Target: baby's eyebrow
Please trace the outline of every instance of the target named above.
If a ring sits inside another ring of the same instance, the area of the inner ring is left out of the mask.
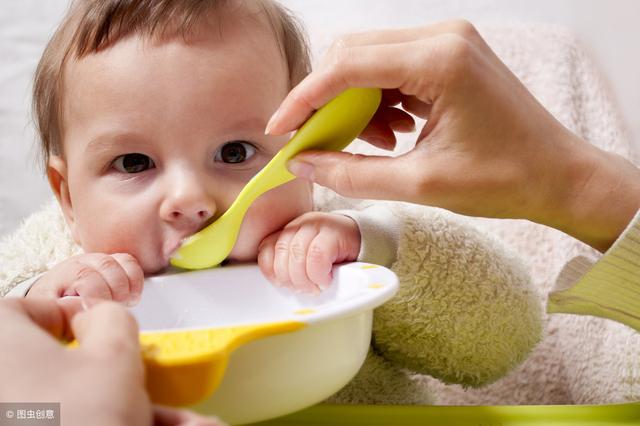
[[[264,129],[268,120],[268,117],[247,116],[237,115],[239,116],[220,118],[225,123],[217,129],[215,133],[211,134],[212,137],[218,140],[228,140],[236,138],[242,135],[264,135]]]
[[[239,117],[228,124],[228,128],[236,130],[248,130],[263,129],[266,125],[266,120],[262,118],[256,117]]]
[[[140,135],[133,132],[111,132],[102,134],[92,139],[87,145],[84,152],[89,155],[99,155],[105,152],[110,152],[117,148],[121,147],[124,141],[139,141],[142,139]]]
[[[126,130],[107,131],[95,137],[88,143],[85,149],[85,155],[98,156],[103,154],[107,154],[117,149],[121,149],[123,144],[139,146],[149,144],[149,139],[139,132]],[[248,116],[240,116],[236,118],[228,120],[225,126],[226,132],[230,138],[235,132],[254,131],[263,132],[268,117]]]

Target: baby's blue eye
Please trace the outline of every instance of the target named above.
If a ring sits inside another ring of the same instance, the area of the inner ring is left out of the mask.
[[[240,141],[232,141],[224,144],[215,154],[215,161],[221,161],[225,163],[241,163],[252,157],[256,153],[256,149],[251,143]]]
[[[138,153],[132,153],[123,155],[115,159],[113,163],[113,167],[117,170],[124,173],[139,173],[152,168],[156,166],[155,165],[152,159],[146,155]]]

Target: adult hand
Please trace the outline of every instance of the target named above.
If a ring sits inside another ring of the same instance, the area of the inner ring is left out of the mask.
[[[60,402],[65,425],[206,425],[213,426],[221,424],[186,411],[152,406],[144,388],[144,368],[140,354],[137,324],[131,315],[122,307],[113,302],[105,302],[83,312],[78,298],[48,299],[0,299],[0,322],[4,325],[0,330],[0,375],[0,402]],[[73,337],[80,343],[77,349],[67,349],[60,341]]]
[[[345,37],[332,46],[319,67],[291,91],[267,126],[267,132],[276,135],[294,130],[314,111],[348,87],[381,87],[385,90],[382,104],[372,122],[360,137],[380,147],[391,148],[395,145],[394,131],[411,131],[413,120],[407,112],[427,120],[412,151],[397,158],[314,152],[302,153],[288,164],[291,172],[350,197],[400,200],[442,207],[466,215],[506,218],[524,218],[558,228],[602,250],[607,248],[624,228],[640,205],[640,175],[637,169],[620,157],[606,153],[583,141],[565,128],[539,103],[494,53],[471,24],[462,20],[424,27],[363,33]]]

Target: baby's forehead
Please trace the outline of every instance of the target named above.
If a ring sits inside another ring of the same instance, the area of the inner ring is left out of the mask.
[[[64,79],[66,83],[72,83],[79,74],[91,72],[91,67],[77,66],[83,62],[94,63],[96,58],[100,58],[102,63],[115,62],[122,60],[118,55],[109,55],[109,51],[120,50],[123,44],[131,44],[132,40],[139,44],[141,49],[146,51],[159,48],[169,48],[176,52],[187,49],[198,50],[205,57],[214,51],[225,51],[225,60],[215,66],[226,66],[239,57],[246,59],[253,58],[260,60],[264,66],[280,68],[279,64],[284,65],[281,71],[288,74],[288,66],[281,42],[269,20],[266,12],[251,2],[239,1],[222,2],[226,7],[215,8],[215,13],[204,13],[193,21],[175,19],[164,21],[151,32],[146,26],[128,34],[113,35],[113,40],[100,49],[80,54],[65,63]],[[192,74],[195,76],[202,70],[194,69]],[[237,2],[244,7],[230,7]],[[107,64],[112,67],[119,64]]]
[[[226,45],[228,54],[215,67],[228,66],[230,58],[243,58],[250,68],[277,77],[277,83],[261,80],[265,85],[274,84],[280,89],[284,78],[287,92],[310,71],[309,53],[303,28],[286,8],[271,0],[150,0],[130,2],[119,0],[79,0],[72,2],[68,13],[45,49],[36,73],[34,85],[34,105],[45,163],[50,155],[60,152],[68,139],[68,127],[73,120],[68,114],[69,104],[85,92],[95,92],[91,77],[100,77],[116,88],[120,83],[107,71],[127,64],[121,58],[107,54],[131,39],[141,39],[149,46],[164,43],[179,51],[188,46],[200,48],[201,56],[209,55],[213,46]],[[77,108],[81,113],[83,108],[94,109],[93,104],[103,101],[97,94]],[[206,76],[208,72],[206,68],[186,73],[183,79]],[[91,63],[96,64],[99,57],[103,68],[86,66]],[[219,45],[203,43],[203,40],[216,40]],[[169,68],[161,64],[157,68]]]
[[[134,34],[121,40],[108,48],[70,63],[65,78],[64,123],[66,130],[65,143],[67,147],[82,145],[104,133],[125,128],[133,129],[143,136],[118,138],[132,142],[136,140],[157,141],[173,140],[168,135],[178,135],[175,139],[188,140],[253,138],[263,133],[266,122],[289,90],[287,66],[282,58],[276,43],[255,30],[255,25],[245,22],[231,26],[221,34],[214,32],[202,33],[199,37],[186,40],[179,36],[154,41]],[[251,31],[245,31],[245,27],[252,27]],[[244,122],[249,118],[253,124]]]
[[[202,1],[186,0],[178,1],[156,0],[157,1],[142,2],[140,6],[119,6],[112,11],[105,11],[106,7],[101,9],[94,5],[97,10],[78,14],[69,29],[74,35],[71,41],[71,58],[79,59],[88,54],[97,53],[133,36],[152,43],[160,43],[180,38],[186,43],[195,43],[204,38],[216,37],[220,39],[229,38],[240,29],[245,33],[258,34],[264,38],[280,42],[276,29],[279,24],[283,25],[282,16],[278,17],[269,9],[275,6],[270,0],[234,0]],[[102,2],[90,2],[88,3],[110,3],[106,0]]]

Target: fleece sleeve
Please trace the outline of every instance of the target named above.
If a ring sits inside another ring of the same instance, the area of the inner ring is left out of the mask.
[[[375,311],[373,341],[374,349],[388,360],[416,372],[425,373],[449,383],[457,383],[467,386],[480,386],[497,380],[523,361],[536,343],[542,338],[542,303],[525,268],[516,255],[507,251],[499,241],[473,227],[464,217],[436,208],[422,207],[401,203],[381,202],[357,211],[338,211],[351,217],[358,223],[363,238],[359,260],[388,266],[399,276],[400,290],[392,300]]]
[[[56,202],[52,201],[40,210],[34,213],[25,220],[17,230],[0,240],[0,296],[5,297],[11,292],[11,296],[24,296],[33,282],[33,278],[43,273],[59,262],[81,252],[80,248],[76,245],[68,231],[62,214]]]
[[[352,218],[358,225],[361,236],[361,244],[359,254],[356,260],[390,267],[396,259],[399,240],[403,224],[401,216],[396,214],[388,205],[379,203],[371,205],[361,210],[341,210],[333,211],[333,213],[341,214]]]
[[[25,297],[31,288],[35,283],[43,274],[38,274],[26,280],[19,283],[14,287],[6,293],[4,297],[9,298],[21,298]]]

